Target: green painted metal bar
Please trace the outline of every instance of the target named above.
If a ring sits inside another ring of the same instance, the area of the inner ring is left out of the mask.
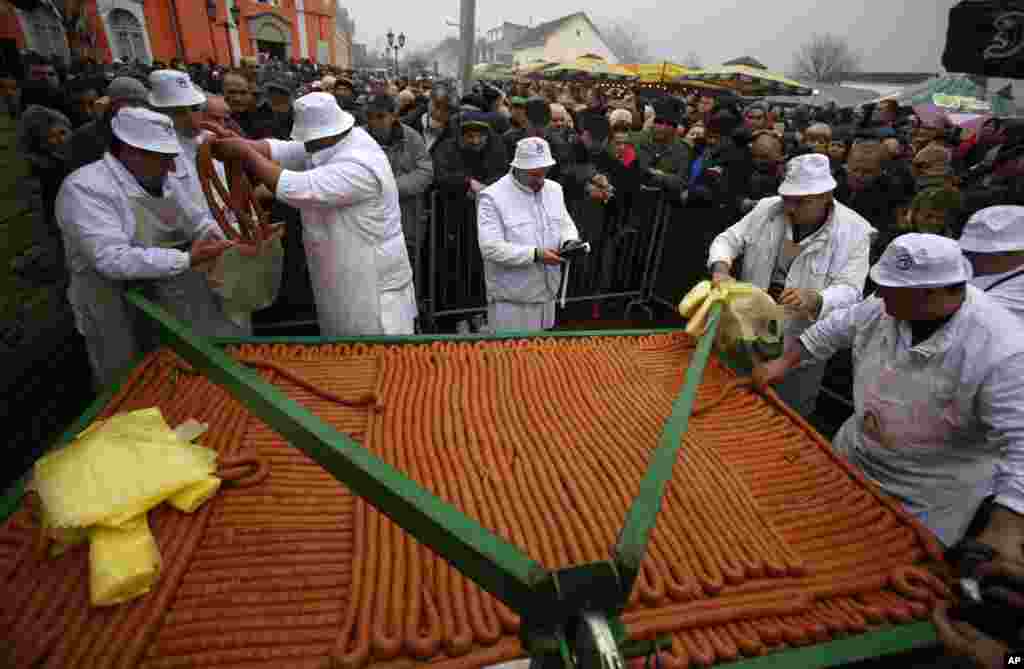
[[[305,336],[283,337],[253,337],[217,338],[208,340],[217,345],[262,344],[314,344],[318,345],[346,343],[383,344],[422,344],[436,342],[461,342],[494,341],[533,338],[563,338],[645,336],[680,332],[680,328],[653,328],[648,329],[556,331],[540,332],[533,331],[515,332],[506,332],[498,334],[438,335],[372,336],[330,337]]]
[[[51,445],[49,450],[53,450],[71,442],[80,433],[85,430],[110,402],[120,389],[131,373],[144,359],[144,355],[139,355],[118,377],[95,398],[81,415],[68,426],[65,430]],[[29,472],[24,472],[21,478],[0,497],[0,522],[4,521],[18,509],[25,493],[26,477]]]
[[[934,626],[928,621],[910,624],[886,628],[829,642],[798,648],[789,649],[781,652],[719,665],[723,669],[817,669],[833,667],[934,646],[939,642]],[[892,658],[891,666],[905,666],[896,658]]]
[[[549,573],[521,551],[434,495],[344,435],[339,433],[255,373],[241,366],[218,348],[194,335],[166,311],[133,291],[126,291],[126,299],[157,324],[165,342],[212,381],[224,387],[249,410],[354,492],[453,565],[462,573],[522,616],[529,616],[534,609],[547,603],[535,596],[534,585],[542,582]]]
[[[707,328],[700,340],[688,368],[684,385],[674,403],[671,415],[667,420],[656,449],[652,455],[637,496],[633,501],[628,512],[615,549],[614,561],[618,568],[624,589],[623,597],[627,597],[631,591],[645,553],[650,534],[656,523],[667,484],[671,477],[683,436],[686,431],[699,385],[709,358],[721,315],[722,303],[718,302],[711,307]]]

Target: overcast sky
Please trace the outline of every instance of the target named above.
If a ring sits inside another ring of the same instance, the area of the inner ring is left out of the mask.
[[[591,0],[588,5],[577,0],[477,0],[477,28],[481,33],[506,21],[538,24],[582,9],[599,25],[606,20],[626,19],[646,38],[657,57],[682,61],[690,51],[695,51],[707,66],[744,55],[754,56],[776,71],[788,71],[798,46],[813,32],[828,32],[846,37],[862,57],[862,68],[867,71],[939,71],[949,10],[958,0],[706,0],[700,2],[673,0]],[[357,40],[367,43],[371,49],[383,47],[387,30],[404,31],[413,47],[456,34],[456,29],[445,27],[445,20],[458,21],[459,0],[415,2],[368,0],[342,0],[356,22]]]

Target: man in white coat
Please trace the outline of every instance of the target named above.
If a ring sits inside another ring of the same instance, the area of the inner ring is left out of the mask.
[[[147,100],[152,109],[171,118],[181,150],[175,160],[175,168],[167,177],[178,182],[191,201],[203,208],[208,206],[200,184],[197,166],[197,156],[200,145],[212,137],[211,133],[201,130],[199,126],[207,99],[205,94],[195,86],[187,73],[176,70],[156,70],[149,75],[151,91]],[[252,334],[251,321],[249,313],[235,313],[212,289],[207,274],[200,272],[189,272],[164,282],[161,287],[166,304],[172,307],[172,313],[190,324],[199,335],[220,337],[248,336]],[[222,163],[213,161],[222,181],[227,182]]]
[[[1019,317],[1024,318],[1024,206],[1008,205],[999,205],[980,210],[970,218],[959,240],[960,247],[973,266],[974,274],[972,284],[987,294]]]
[[[958,543],[984,499],[993,496],[994,507],[987,525],[977,537],[1008,559],[1022,560],[1024,540],[1024,344],[1018,319],[982,291],[969,284],[973,272],[955,241],[935,235],[911,233],[894,238],[870,272],[878,294],[846,310],[838,310],[794,339],[787,339],[784,356],[754,369],[754,380],[761,385],[776,383],[802,359],[826,360],[841,349],[852,348],[854,364],[854,411],[833,440],[833,448],[899,500],[948,546]]]
[[[749,214],[718,236],[711,244],[708,263],[714,283],[732,280],[730,274],[734,260],[742,256],[743,260],[737,278],[765,290],[785,308],[785,335],[795,337],[817,320],[858,302],[861,298],[869,266],[869,250],[874,229],[865,219],[832,198],[836,183],[831,174],[829,159],[822,154],[810,154],[790,159],[778,196],[761,199]],[[805,416],[813,413],[826,362],[809,360],[775,390],[795,410]]]
[[[221,160],[241,159],[251,175],[279,200],[301,211],[304,243],[322,336],[413,334],[417,312],[412,273],[402,229],[397,186],[387,156],[373,138],[361,128],[355,127],[352,115],[342,110],[332,94],[317,92],[299,98],[294,105],[293,141],[228,139],[217,140],[213,146],[214,156]]]
[[[488,321],[495,332],[534,331],[554,327],[556,312],[555,301],[560,285],[562,260],[558,252],[566,242],[580,238],[577,229],[566,207],[562,188],[558,183],[545,179],[549,169],[555,165],[548,143],[540,137],[529,137],[518,141],[510,172],[478,194],[478,240],[484,262],[488,307]]]
[[[89,164],[66,177],[56,199],[56,217],[64,238],[70,272],[69,299],[75,315],[77,328],[85,338],[97,387],[108,385],[141,352],[133,315],[121,296],[125,282],[136,280],[172,280],[214,260],[230,245],[203,203],[195,203],[178,179],[170,177],[181,149],[170,118],[143,108],[124,108],[112,120],[113,139],[109,150],[101,160]]]

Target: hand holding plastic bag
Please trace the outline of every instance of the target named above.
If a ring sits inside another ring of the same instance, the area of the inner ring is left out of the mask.
[[[714,285],[708,280],[696,285],[679,305],[679,314],[688,319],[686,330],[691,336],[701,336],[707,328],[707,317],[713,304],[722,301],[723,307],[715,341],[715,349],[722,356],[739,366],[749,367],[764,360],[778,357],[782,352],[782,331],[783,311],[766,292],[750,284],[730,280]]]

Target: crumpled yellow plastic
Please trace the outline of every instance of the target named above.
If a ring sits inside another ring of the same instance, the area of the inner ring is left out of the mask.
[[[161,568],[161,557],[154,537],[150,530],[146,514],[142,514],[125,522],[118,528],[99,526],[90,529],[90,595],[92,606],[108,606],[124,602],[149,592],[158,579]]]
[[[751,357],[771,358],[781,354],[783,321],[784,315],[783,309],[763,290],[751,284],[737,281],[725,281],[714,287],[709,281],[703,281],[692,289],[679,305],[679,314],[688,320],[686,332],[693,336],[701,336],[706,330],[711,306],[717,302],[723,302],[719,325],[715,340],[715,348],[721,354],[743,360],[743,364],[757,363]]]
[[[182,441],[168,425],[156,407],[113,416],[88,430],[67,446],[41,458],[35,464],[32,486],[39,494],[48,521],[54,528],[85,527],[98,524],[116,527],[144,513],[184,488],[204,480],[216,471],[216,451]]]
[[[168,499],[168,503],[175,508],[186,513],[192,513],[206,501],[213,497],[221,485],[221,478],[211,476],[187,487],[176,493]]]

